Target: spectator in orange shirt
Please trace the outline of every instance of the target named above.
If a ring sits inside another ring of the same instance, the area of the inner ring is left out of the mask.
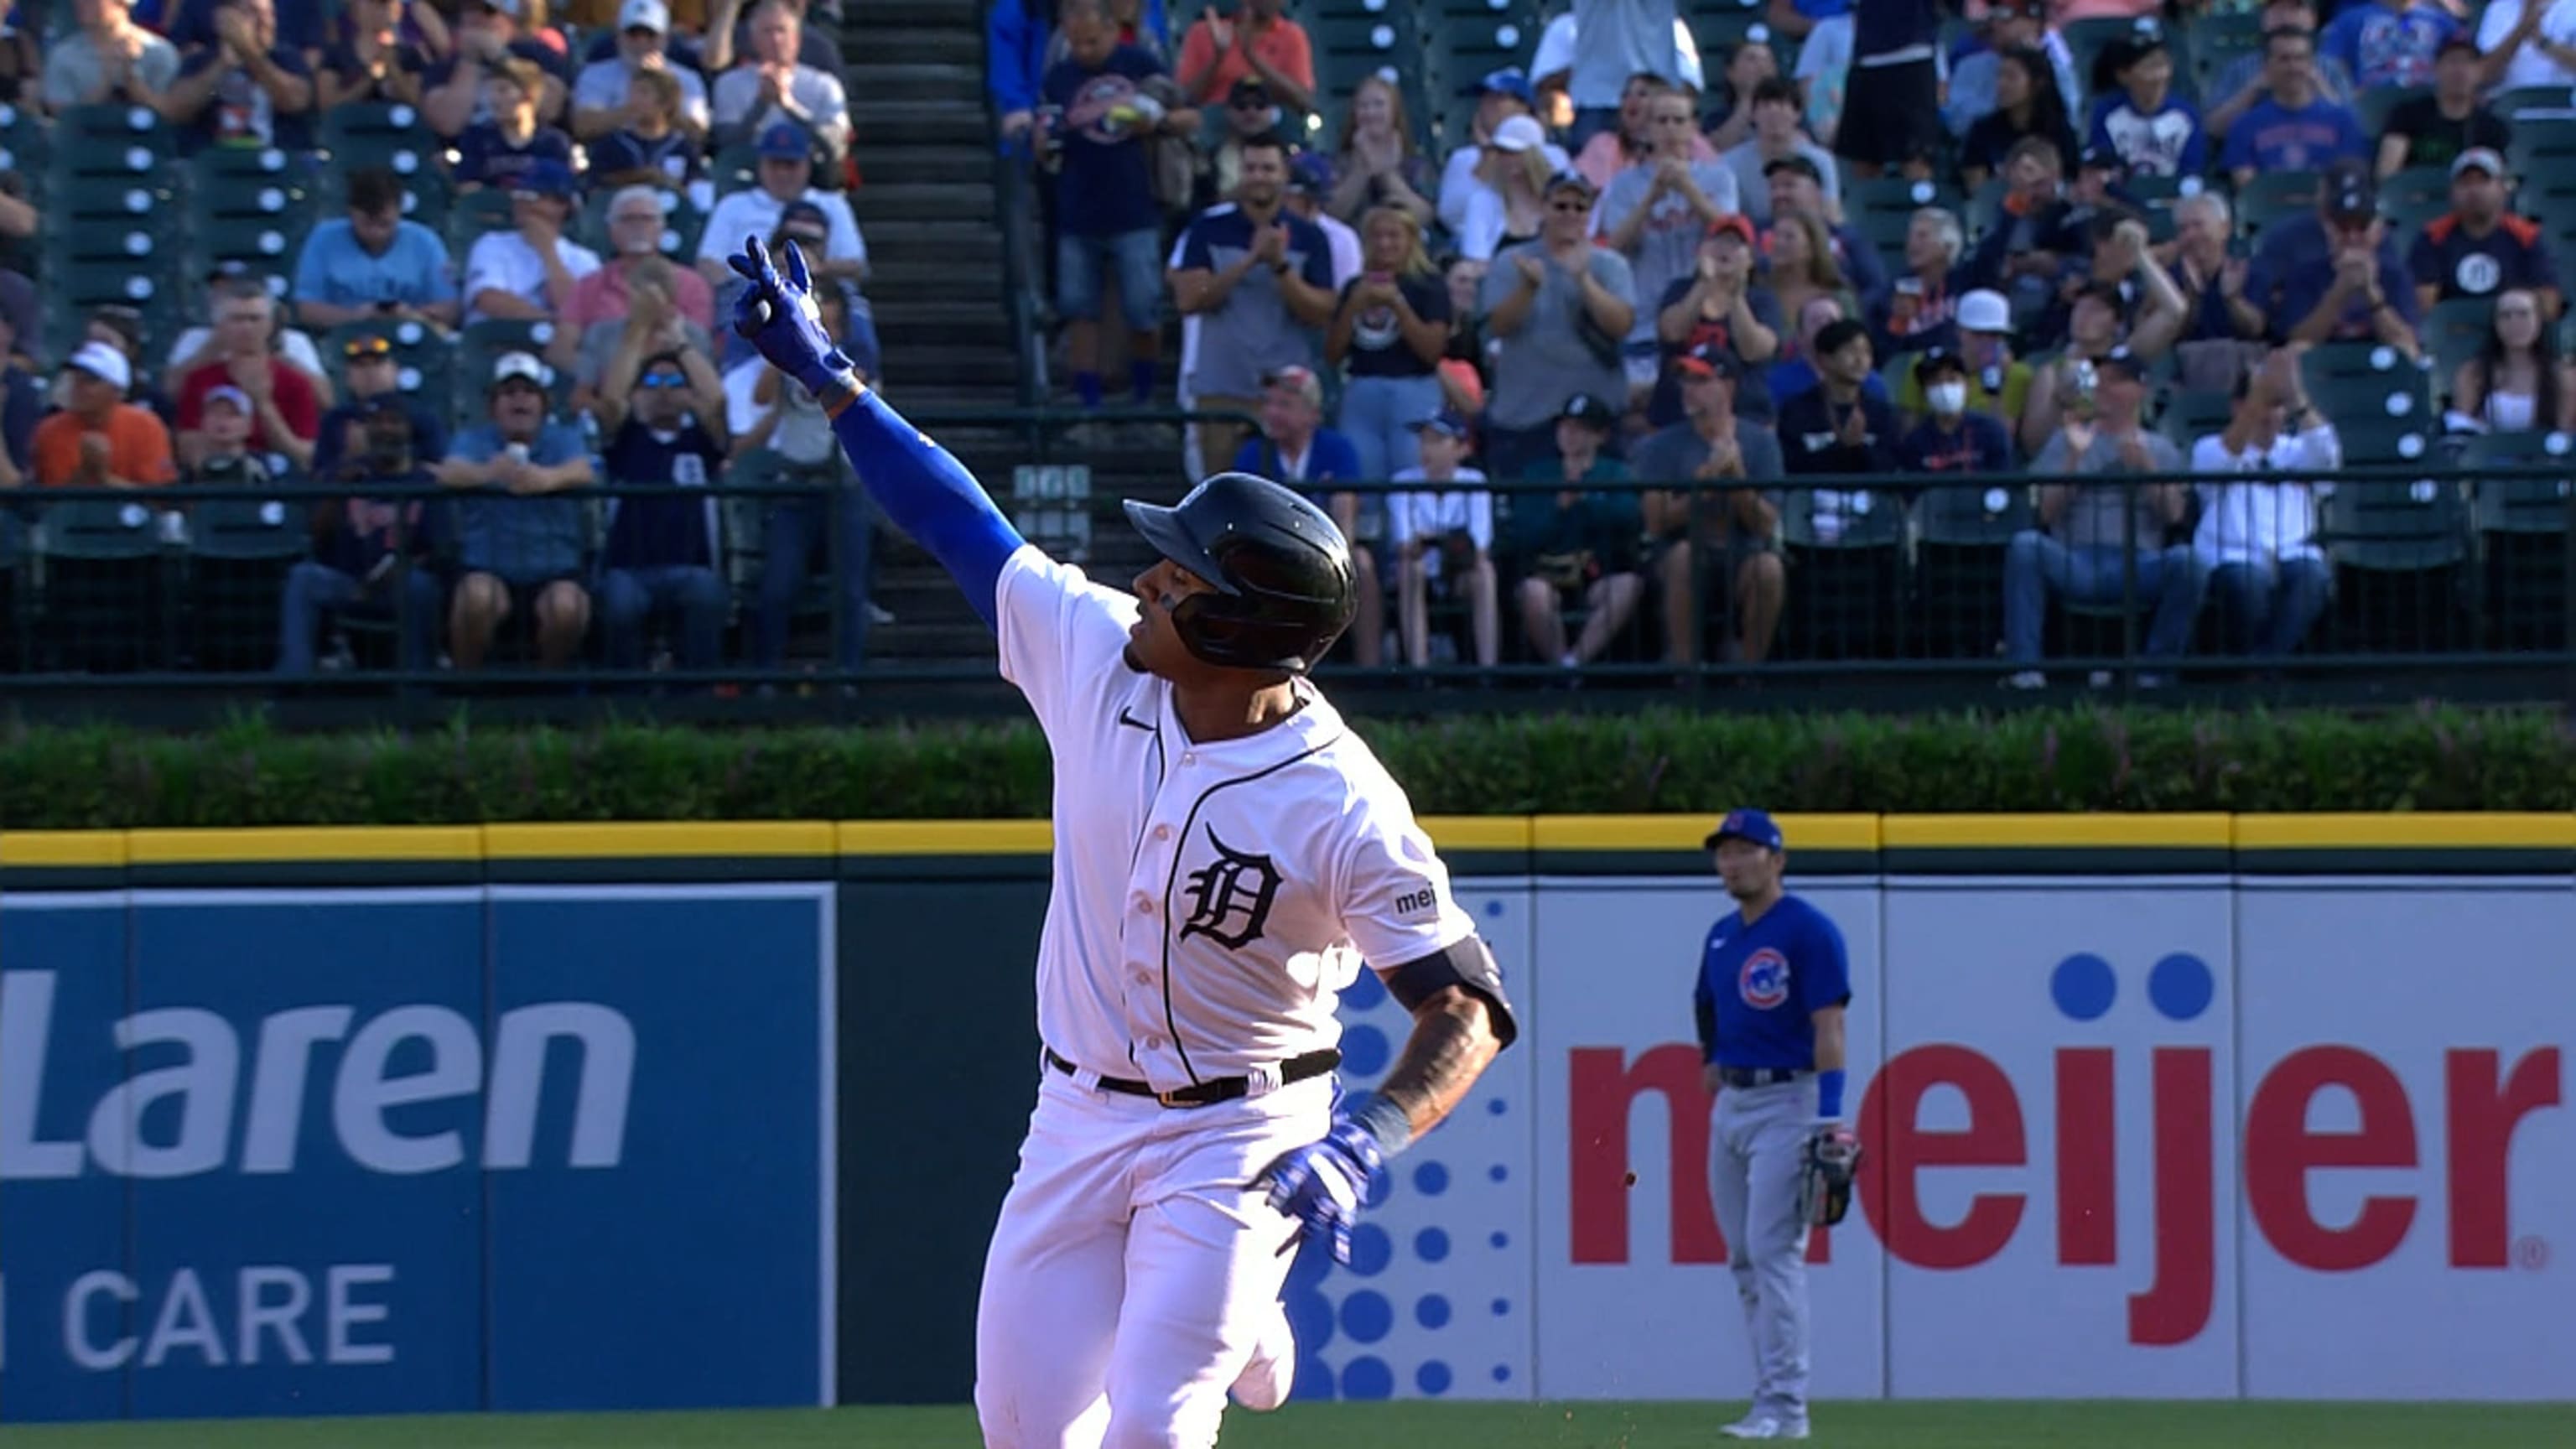
[[[1245,0],[1243,10],[1231,20],[1221,17],[1211,5],[1185,34],[1176,71],[1177,84],[1192,104],[1206,106],[1220,102],[1238,81],[1250,76],[1263,82],[1277,102],[1291,111],[1310,112],[1314,109],[1315,78],[1310,40],[1300,25],[1283,13],[1286,0]]]
[[[130,363],[114,347],[95,340],[83,343],[64,366],[69,406],[39,423],[30,448],[35,480],[40,486],[115,487],[163,486],[174,481],[176,474],[168,432],[158,417],[145,408],[123,401],[132,380]]]

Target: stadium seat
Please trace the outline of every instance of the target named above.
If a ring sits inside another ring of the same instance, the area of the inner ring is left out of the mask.
[[[1362,79],[1373,73],[1402,88],[1410,77],[1421,77],[1425,61],[1413,6],[1392,6],[1382,14],[1320,17],[1311,27],[1317,85],[1316,114],[1334,118],[1344,113],[1352,93]]]
[[[2037,525],[2029,488],[1988,479],[1972,479],[1928,485],[1915,504],[1914,616],[1917,622],[1909,652],[1936,659],[1994,658],[2001,644],[2005,557],[2013,535]]]
[[[2421,654],[2471,645],[2463,605],[2470,537],[2465,496],[2456,483],[2430,478],[2341,482],[2319,500],[2319,534],[2336,574],[2332,638],[2337,648]],[[2341,427],[2348,468],[2386,467],[2416,461],[2443,468],[2449,461],[2423,426],[2393,421]]]
[[[397,103],[361,103],[336,106],[321,118],[317,140],[330,160],[324,171],[344,174],[353,170],[383,168],[408,178],[434,172],[444,144],[422,121],[415,107]]]
[[[757,185],[758,155],[755,146],[737,145],[720,150],[707,164],[707,175],[717,198]]]
[[[2576,116],[2564,117],[2525,116],[2515,122],[2507,159],[2514,175],[2523,178],[2564,178],[2570,166],[2576,164]]]
[[[118,102],[68,107],[56,114],[52,124],[49,169],[56,175],[144,175],[159,169],[176,155],[176,135],[149,109]]]
[[[2569,86],[2519,87],[2500,91],[2491,98],[2489,107],[2499,115],[2519,123],[2526,118],[2536,120],[2576,117],[2576,98],[2572,98]]]
[[[300,477],[279,478],[279,497],[262,499],[230,498],[191,500],[188,518],[188,647],[190,664],[200,671],[245,672],[264,670],[274,665],[280,603],[288,567],[307,553],[310,534],[309,508],[294,495],[311,491]]]
[[[1903,613],[1904,551],[1907,540],[1906,494],[1896,491],[1791,488],[1781,506],[1781,535],[1788,579],[1779,655],[1805,659],[1877,659],[1895,656]]]
[[[513,229],[512,198],[509,191],[487,187],[454,196],[445,220],[446,239],[453,257],[461,268],[475,241],[487,233]]]
[[[2369,340],[2320,344],[2301,356],[2301,374],[2310,402],[2343,430],[2385,421],[2417,428],[2432,427],[2433,380],[2428,369],[2410,362],[2392,348]],[[2351,456],[2351,443],[2347,438],[2346,451]]]
[[[167,558],[156,510],[138,503],[82,499],[47,503],[43,508],[35,542],[45,570],[35,634],[43,643],[37,653],[39,668],[106,673],[167,667],[174,655]]]
[[[198,217],[191,237],[199,264],[191,275],[207,275],[220,264],[238,263],[250,273],[266,280],[272,295],[283,299],[290,290],[305,226],[295,225],[288,217]]]
[[[1846,222],[1860,233],[1890,266],[1902,270],[1903,252],[1914,213],[1925,206],[1938,206],[1960,216],[1966,208],[1965,200],[1956,188],[1926,180],[1917,181],[1898,176],[1845,182],[1842,199]]]
[[[2366,135],[2376,139],[2383,133],[2389,115],[2399,106],[2413,100],[2430,97],[2432,92],[2431,86],[2405,86],[2381,85],[2360,90],[2354,99],[2355,112]]]
[[[41,115],[0,103],[0,171],[16,171],[33,187],[40,188],[48,172],[51,149],[51,133]]]
[[[2576,539],[2576,491],[2564,476],[2477,479],[2471,511],[2481,559],[2481,596],[2488,648],[2516,651],[2555,651],[2569,648],[2570,539]],[[2567,465],[2576,443],[2562,432],[2488,435],[2469,439],[2460,453],[2463,468],[2485,470]]]
[[[2322,184],[2321,175],[2313,170],[2260,172],[2235,196],[2235,225],[2240,236],[2254,236],[2268,223],[2314,209]]]
[[[2450,182],[2447,166],[2408,167],[2381,182],[2379,195],[2392,229],[2409,239],[2429,222],[2451,211]]]
[[[1435,0],[1426,12],[1428,65],[1407,89],[1406,100],[1420,143],[1435,157],[1469,141],[1479,97],[1465,92],[1489,72],[1506,67],[1526,67],[1544,26],[1537,7],[1520,0]],[[1339,112],[1328,118],[1328,126],[1339,124]]]
[[[2493,298],[2464,297],[2438,301],[2425,318],[2421,341],[2433,361],[2432,383],[2437,392],[2447,396],[2458,365],[2479,354],[2491,330]]]

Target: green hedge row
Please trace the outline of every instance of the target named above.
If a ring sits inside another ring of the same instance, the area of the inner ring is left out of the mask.
[[[2328,713],[2071,710],[1914,717],[1656,712],[1628,715],[1496,715],[1363,723],[1362,730],[1425,814],[1709,813],[1748,801],[1781,811],[1958,812],[2437,810],[2576,811],[2576,729],[2557,712],[2431,709],[2367,718]],[[1032,818],[1047,814],[1050,766],[1041,737],[1029,723],[720,730],[637,724],[579,730],[450,728],[421,734],[285,735],[251,722],[185,738],[109,728],[0,730],[0,828],[32,829],[629,820]]]

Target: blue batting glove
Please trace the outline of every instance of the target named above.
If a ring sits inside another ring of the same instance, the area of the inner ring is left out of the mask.
[[[1252,1185],[1266,1188],[1269,1207],[1298,1220],[1307,1234],[1325,1238],[1336,1261],[1347,1266],[1352,1258],[1352,1233],[1360,1208],[1384,1165],[1385,1155],[1377,1136],[1359,1121],[1340,1116],[1323,1140],[1289,1151],[1263,1170]]]
[[[728,257],[729,266],[750,283],[734,305],[735,332],[751,342],[768,362],[819,396],[856,370],[853,362],[840,352],[821,324],[819,307],[813,299],[810,274],[799,247],[792,239],[785,244],[786,275],[781,278],[760,238],[750,237],[741,254]]]

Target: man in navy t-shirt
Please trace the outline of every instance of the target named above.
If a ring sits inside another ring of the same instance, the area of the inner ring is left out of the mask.
[[[603,378],[596,412],[611,434],[603,455],[608,478],[617,485],[667,485],[687,492],[612,498],[599,592],[610,668],[641,669],[647,622],[656,610],[675,615],[679,623],[678,661],[683,669],[704,670],[717,666],[730,597],[722,576],[714,483],[724,457],[724,395],[721,381],[705,355],[687,348],[638,360],[639,341],[627,341]]]
[[[288,151],[311,150],[315,89],[306,53],[281,42],[272,0],[234,0],[213,14],[211,35],[205,42],[184,47],[179,75],[161,99],[162,115],[186,127],[180,134],[181,151],[191,154],[208,146],[273,147]]]
[[[1806,1438],[1808,1430],[1808,1297],[1804,1258],[1811,1219],[1802,1191],[1811,1143],[1850,1139],[1843,1126],[1846,1063],[1845,1017],[1852,995],[1844,938],[1832,920],[1807,901],[1782,890],[1786,843],[1779,827],[1763,810],[1730,810],[1704,843],[1735,906],[1707,932],[1692,1000],[1708,1090],[1716,1095],[1712,1158],[1713,1198],[1758,1367],[1750,1413],[1721,1431],[1735,1438]]]
[[[1055,218],[1059,309],[1068,320],[1067,353],[1085,409],[1101,408],[1104,388],[1097,360],[1103,271],[1114,266],[1128,338],[1132,399],[1140,407],[1150,402],[1156,385],[1163,286],[1161,212],[1152,188],[1149,141],[1156,136],[1194,134],[1197,112],[1167,108],[1147,91],[1146,83],[1164,75],[1163,65],[1141,49],[1118,44],[1117,29],[1099,0],[1069,0],[1060,13],[1069,55],[1047,71],[1041,87],[1048,121],[1041,138],[1056,176]]]
[[[485,81],[485,93],[493,119],[469,127],[456,141],[453,175],[459,191],[486,186],[509,188],[540,160],[560,163],[568,173],[574,170],[571,140],[562,130],[540,124],[538,115],[545,73],[534,63],[514,56],[493,69]]]

